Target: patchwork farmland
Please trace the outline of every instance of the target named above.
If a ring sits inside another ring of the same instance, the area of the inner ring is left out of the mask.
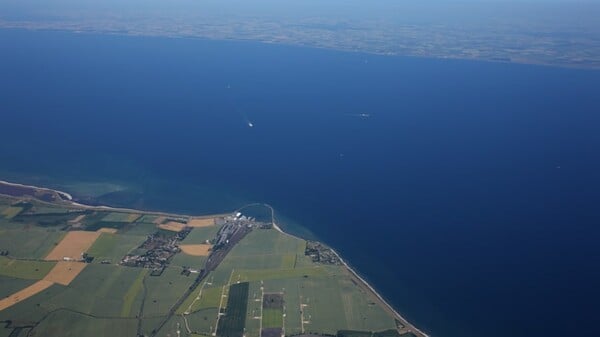
[[[50,261],[65,260],[77,260],[81,259],[83,253],[87,252],[87,251],[101,234],[100,232],[78,231],[72,231],[67,233],[65,237],[60,242],[46,257],[45,259]]]
[[[130,336],[162,336],[278,337],[307,334],[375,337],[424,336],[397,317],[393,311],[337,259],[335,254],[325,246],[288,235],[273,228],[271,223],[260,222],[240,214],[198,217],[76,206],[61,202],[51,203],[30,198],[24,199],[0,195],[0,322],[8,322],[0,327],[0,336],[27,334],[34,336],[94,335],[98,330],[113,337]]]
[[[226,307],[223,312],[218,313],[221,315],[218,325],[218,335],[225,337],[242,337],[244,332],[246,317],[247,304],[249,284],[246,282],[231,285],[229,288]]]

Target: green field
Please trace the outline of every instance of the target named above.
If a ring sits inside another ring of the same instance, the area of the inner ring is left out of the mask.
[[[57,207],[45,205],[43,206],[36,206],[30,211],[33,211],[38,214],[73,214],[73,211],[66,208],[61,207]]]
[[[223,263],[232,268],[239,266],[246,269],[290,269],[294,267],[293,260],[294,262],[295,255],[262,254],[257,254],[255,255],[243,255],[228,257],[227,261]]]
[[[124,230],[128,224],[129,223],[121,222],[107,222],[101,221],[95,223],[91,225],[86,226],[86,230],[91,231],[97,231],[102,228],[106,228],[115,229],[120,232]]]
[[[174,316],[167,320],[167,321],[164,325],[160,331],[157,331],[156,337],[177,337],[178,324],[179,324],[180,336],[183,337],[189,337],[185,328],[185,323],[181,316]]]
[[[304,250],[305,244],[303,240],[299,240],[289,236],[283,235],[276,231],[272,230],[256,230],[248,234],[246,238],[236,245],[224,261],[222,265],[223,269],[272,269],[270,270],[284,269],[288,270],[301,266],[314,266],[304,254]]]
[[[341,330],[337,332],[337,337],[402,337],[417,337],[411,333],[406,333],[401,335],[396,329],[389,329],[385,330],[373,332],[369,331],[351,330]]]
[[[123,235],[106,233],[102,233],[87,252],[96,259],[92,262],[99,263],[104,260],[108,260],[112,263],[117,263],[128,253],[143,243],[147,238],[143,236]]]
[[[16,337],[13,335],[11,336],[13,329],[7,328],[6,329],[4,324],[0,324],[0,337]],[[18,335],[16,336],[18,337]]]
[[[215,238],[220,226],[211,226],[209,227],[198,227],[193,229],[184,240],[181,244],[202,244],[206,241]]]
[[[92,230],[96,230],[102,226],[96,224],[101,222],[104,217],[108,214],[108,212],[102,211],[87,211],[85,216],[82,220],[81,222],[87,229]]]
[[[348,327],[348,322],[345,315],[344,310],[339,310],[343,307],[340,291],[337,287],[337,280],[330,278],[313,279],[304,280],[300,285],[300,293],[304,301],[307,305],[304,310],[305,316],[308,316],[310,329],[314,331],[318,331],[330,334],[334,334],[342,327]],[[331,307],[340,309],[336,310],[330,310]]]
[[[191,314],[186,317],[192,331],[203,334],[206,336],[210,336],[215,329],[218,309],[216,308],[208,308],[195,312]]]
[[[262,296],[261,286],[260,282],[249,282],[249,291],[247,313],[247,318],[245,327],[247,336],[260,336],[261,317],[262,304],[263,304],[261,296]]]
[[[158,219],[158,216],[145,214],[146,215],[142,215],[142,216],[139,220],[138,218],[138,222],[150,223],[154,223],[155,220]]]
[[[339,329],[354,330],[377,331],[396,328],[394,319],[379,306],[375,304],[365,292],[351,281],[350,275],[340,266],[314,264],[308,257],[304,256],[305,241],[281,234],[273,230],[255,230],[236,246],[214,273],[215,284],[226,284],[230,277],[232,282],[250,282],[251,293],[248,302],[248,317],[256,316],[259,307],[253,299],[260,290],[261,280],[266,292],[283,292],[286,305],[285,318],[279,313],[268,311],[263,314],[263,327],[280,327],[285,319],[286,334],[301,334],[300,300],[304,305],[305,319],[304,330],[335,335]],[[246,336],[259,336],[257,320],[249,319],[246,322]]]
[[[140,300],[140,293],[143,289],[144,285],[143,284],[144,279],[148,274],[148,270],[142,270],[138,275],[133,283],[132,282],[127,291],[123,297],[123,303],[121,309],[121,316],[123,317],[136,316],[139,311],[139,308],[135,308],[136,310],[131,311],[134,307],[134,303],[136,299]]]
[[[180,274],[182,268],[170,267],[165,270],[161,276],[148,276],[145,281],[146,291],[146,299],[144,304],[143,313],[144,317],[149,316],[158,316],[165,315],[189,287],[194,282],[194,277],[188,277]]]
[[[33,227],[14,229],[3,229],[0,226],[0,250],[8,250],[10,255],[16,258],[23,258],[40,259],[45,257],[61,240],[66,233],[55,229],[47,228]]]
[[[153,233],[157,231],[157,226],[153,223],[139,222],[139,221],[132,224],[120,230],[119,234],[123,235],[142,236],[146,236]]]
[[[27,213],[23,213],[13,218],[12,220],[24,224],[35,224],[42,227],[52,227],[61,228],[69,224],[70,221],[74,219],[82,213],[73,212],[69,213],[59,213],[55,212],[49,213],[32,213],[34,214],[28,213],[33,211],[33,208]]]
[[[349,330],[348,330],[339,330],[337,333],[336,337],[372,337],[373,333],[370,331]]]
[[[10,321],[18,325],[36,326],[31,335],[50,336],[109,335],[113,337],[136,335],[139,317],[142,333],[148,335],[167,318],[166,323],[156,336],[177,336],[178,323],[183,337],[195,334],[210,336],[218,326],[218,337],[260,337],[260,328],[269,329],[285,328],[286,335],[296,335],[307,332],[334,335],[339,332],[345,337],[398,337],[395,319],[379,305],[378,301],[356,283],[343,266],[316,264],[304,254],[306,241],[270,229],[255,229],[236,245],[217,268],[203,280],[176,310],[176,316],[166,316],[193,283],[198,274],[181,275],[182,265],[201,270],[209,257],[195,257],[180,253],[172,257],[169,265],[160,276],[150,276],[150,269],[127,267],[116,264],[128,253],[144,253],[146,249],[137,249],[150,234],[158,231],[173,236],[173,232],[157,230],[154,216],[116,212],[86,210],[82,221],[88,230],[106,226],[120,228],[116,234],[102,233],[87,252],[96,258],[67,286],[55,285],[0,312],[0,321]],[[66,233],[55,227],[45,227],[39,225],[54,223],[62,225],[82,212],[65,213],[65,209],[32,202],[28,211],[11,219],[0,215],[0,250],[8,250],[11,257],[0,257],[0,298],[5,297],[44,277],[56,263],[41,261]],[[193,228],[181,244],[198,244],[214,238],[220,226]],[[0,212],[12,212],[10,205],[17,205],[15,200],[0,198]],[[11,333],[12,329],[0,329],[0,337]],[[111,264],[101,264],[102,260],[109,260]],[[301,309],[304,314],[304,323],[301,318]],[[193,334],[188,334],[188,325]]]
[[[99,336],[126,337],[135,336],[137,329],[137,320],[133,319],[108,319],[94,318],[77,313],[64,310],[54,311],[32,330],[32,335],[39,336],[71,336],[75,337],[86,336]]]
[[[111,212],[102,218],[102,222],[116,222],[131,223],[139,219],[141,216],[140,214],[132,213]]]
[[[227,308],[224,316],[221,317],[218,324],[218,335],[225,337],[242,337],[244,332],[246,317],[247,304],[249,285],[247,282],[230,285],[227,303]]]
[[[283,313],[282,309],[265,309],[263,310],[262,321],[263,319],[262,324],[263,328],[281,328],[283,325]]]
[[[54,266],[55,262],[20,260],[15,260],[0,256],[0,275],[14,278],[29,279],[35,280],[43,278]]]
[[[284,235],[273,229],[264,230],[256,230],[248,234],[246,238],[236,245],[230,253],[231,257],[235,257],[253,255],[278,255],[295,254],[300,253],[304,255],[305,242],[290,236]]]
[[[58,294],[47,299],[42,305],[49,310],[64,308],[95,316],[121,317],[124,311],[124,306],[129,306],[129,314],[134,317],[137,313],[141,304],[141,298],[138,291],[129,304],[123,299],[128,295],[134,295],[128,291],[138,282],[139,275],[148,271],[138,268],[131,268],[113,265],[89,264],[65,290]]]
[[[132,226],[136,221],[142,217],[141,214],[133,213],[109,212],[111,213],[98,213],[93,215],[86,218],[86,229],[88,230],[95,231],[101,228],[111,228],[119,230],[120,232],[128,230],[126,229]]]
[[[61,293],[67,289],[67,287],[55,284],[49,288],[10,307],[0,311],[0,321],[12,321],[14,326],[29,325],[33,325],[42,320],[51,310],[42,305],[49,299]]]
[[[189,310],[190,313],[205,309],[212,308],[218,309],[220,303],[222,292],[222,287],[214,287],[204,286],[200,293],[200,287],[189,296],[183,303],[177,311],[178,314],[181,314]],[[196,298],[200,295],[199,299]]]
[[[385,330],[373,333],[373,337],[399,337],[400,335],[398,331],[394,329],[388,329],[390,330]],[[408,335],[404,335],[405,337],[409,337]]]
[[[321,266],[313,266],[311,267],[307,267],[292,269],[236,269],[234,271],[233,280],[238,281],[256,281],[274,279],[280,279],[293,278],[308,277],[327,276],[329,271]]]
[[[142,333],[146,336],[148,336],[155,331],[157,327],[165,318],[165,316],[159,315],[160,316],[147,317],[143,317],[142,320],[141,327]],[[168,337],[176,337],[173,335],[173,331],[170,331],[169,335],[171,335]]]
[[[380,331],[388,329],[394,329],[396,325],[394,319],[385,312],[384,309],[377,305],[364,293],[357,288],[348,277],[337,278],[337,289],[339,289],[342,301],[344,314],[348,323],[347,328],[355,330],[359,330]]]
[[[171,266],[177,266],[181,267],[185,266],[193,268],[198,269],[198,270],[203,268],[208,257],[202,256],[194,256],[188,255],[182,252],[180,252],[173,257],[171,261]],[[193,273],[190,277],[193,277]]]
[[[37,281],[36,280],[28,279],[15,278],[6,276],[0,276],[0,285],[2,285],[0,288],[0,299],[7,297],[15,292],[25,288]]]
[[[18,215],[19,213],[23,211],[23,209],[22,207],[10,206],[3,209],[1,215],[5,217],[3,218],[10,219],[11,219]]]

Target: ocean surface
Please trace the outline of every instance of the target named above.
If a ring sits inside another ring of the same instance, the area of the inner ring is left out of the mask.
[[[0,30],[0,179],[58,187],[85,199],[110,204],[197,214],[230,211],[253,201],[272,204],[288,230],[317,237],[334,247],[406,317],[433,337],[600,336],[598,318],[600,295],[600,72],[509,64],[383,56],[257,43],[6,30]]]

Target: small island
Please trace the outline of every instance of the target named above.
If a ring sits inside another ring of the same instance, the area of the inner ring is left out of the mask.
[[[193,216],[79,204],[67,193],[49,189],[10,183],[1,181],[0,186],[0,286],[0,336],[212,336],[235,337],[331,336],[350,337],[423,337],[427,336],[403,318],[331,248],[320,242],[310,241],[285,233],[277,224],[273,208],[265,204],[251,204],[227,214]],[[259,219],[244,213],[248,207],[263,207],[267,216]]]

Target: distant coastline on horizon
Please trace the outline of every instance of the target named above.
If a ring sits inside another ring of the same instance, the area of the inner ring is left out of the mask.
[[[435,2],[434,10],[425,4],[374,2],[365,5],[332,1],[325,10],[314,12],[311,1],[303,2],[293,9],[279,8],[272,9],[281,16],[270,13],[272,3],[257,1],[254,6],[237,10],[236,4],[227,1],[198,3],[183,1],[166,7],[150,2],[133,12],[128,7],[109,2],[103,7],[91,1],[84,1],[80,4],[47,4],[42,9],[30,0],[24,0],[18,6],[0,3],[0,28],[9,29],[53,30],[89,33],[223,40],[252,41],[383,55],[504,62],[588,69],[600,69],[600,30],[595,23],[600,7],[592,3],[578,3],[560,2],[549,4],[536,3],[500,2],[490,6],[473,1],[462,4]],[[458,22],[445,18],[444,11],[458,15]],[[356,15],[363,8],[364,16]]]

